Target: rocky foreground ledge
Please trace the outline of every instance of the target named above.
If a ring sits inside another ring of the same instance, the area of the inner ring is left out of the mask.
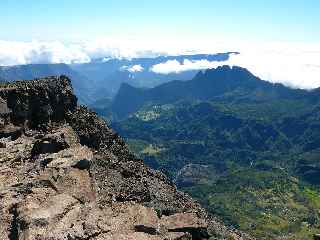
[[[94,113],[86,108],[77,106],[77,101],[68,78],[61,76],[4,84],[0,84],[0,240],[37,240],[80,239],[87,240],[112,239],[119,240],[130,239],[134,240],[155,239],[251,239],[247,236],[234,230],[230,230],[213,218],[207,216],[205,211],[188,196],[177,191],[175,186],[161,173],[147,167],[129,151],[123,140]]]

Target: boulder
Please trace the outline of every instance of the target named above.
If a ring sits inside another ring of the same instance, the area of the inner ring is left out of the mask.
[[[23,129],[21,127],[17,126],[15,126],[10,124],[5,126],[1,129],[0,130],[0,139],[3,138],[12,138],[10,139],[14,140],[18,138],[23,134]]]
[[[67,148],[69,148],[74,145],[78,143],[79,143],[78,137],[70,127],[66,126],[53,133],[46,134],[42,139],[37,141],[34,145],[32,150],[32,154],[33,156],[41,154],[50,153],[55,153]]]

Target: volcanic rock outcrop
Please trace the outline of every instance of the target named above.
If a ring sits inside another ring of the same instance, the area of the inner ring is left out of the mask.
[[[63,76],[0,84],[0,240],[64,240],[137,239],[210,239],[249,239],[249,237],[239,232],[227,228],[215,219],[207,216],[205,211],[187,195],[177,191],[175,186],[160,172],[147,167],[128,150],[124,141],[95,114],[86,108],[77,105],[77,101],[68,78]]]

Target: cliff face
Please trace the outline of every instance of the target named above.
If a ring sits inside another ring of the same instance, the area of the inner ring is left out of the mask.
[[[177,191],[175,186],[161,173],[147,167],[129,151],[123,140],[94,113],[83,107],[78,106],[69,79],[64,76],[4,84],[0,85],[0,240],[73,239],[207,239],[211,236],[230,237],[237,239],[250,239],[239,232],[230,230],[213,218],[208,218],[204,210],[188,196]]]

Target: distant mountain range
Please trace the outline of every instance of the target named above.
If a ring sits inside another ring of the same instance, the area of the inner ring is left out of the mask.
[[[247,70],[243,68],[237,67],[222,66],[215,69],[209,69],[204,72],[200,71],[191,81],[174,81],[149,89],[136,88],[128,84],[122,84],[120,89],[113,101],[111,107],[117,118],[122,119],[135,112],[148,103],[157,104],[162,104],[171,103],[182,99],[197,100],[209,100],[235,102],[263,102],[281,100],[303,99],[307,98],[311,101],[317,100],[319,96],[318,94],[319,90],[308,91],[288,88],[281,84],[274,84],[260,79],[252,74]]]
[[[64,75],[69,76],[72,80],[72,84],[75,90],[75,92],[79,99],[81,103],[86,103],[90,102],[92,97],[90,94],[93,90],[89,79],[82,75],[77,72],[65,64],[30,64],[26,65],[21,65],[5,67],[0,65],[0,76],[4,81],[8,81],[10,82],[18,80],[31,80],[37,78],[41,78],[49,76]]]
[[[222,62],[228,60],[231,54],[239,54],[236,52],[226,52],[228,53],[206,54],[185,55],[173,56],[162,56],[151,58],[139,58],[127,59],[107,58],[95,59],[89,63],[65,65],[67,64],[33,64],[5,67],[0,67],[0,79],[11,81],[21,79],[27,79],[40,78],[45,76],[58,75],[68,75],[73,81],[73,86],[78,97],[81,103],[89,104],[91,105],[96,101],[107,98],[111,99],[116,95],[122,83],[127,83],[137,87],[152,87],[174,80],[190,80],[198,71],[198,69],[184,69],[183,71],[167,73],[159,73],[152,71],[152,67],[158,64],[165,64],[169,61],[177,61],[180,65],[186,61],[193,62],[197,61],[218,62]]]
[[[97,87],[96,95],[100,97],[97,98],[103,98],[107,97],[111,98],[115,96],[119,88],[122,83],[127,83],[137,87],[154,87],[163,83],[175,80],[190,80],[198,71],[198,69],[186,70],[185,71],[163,74],[152,71],[152,67],[158,64],[163,64],[174,60],[182,64],[186,61],[196,61],[205,60],[211,62],[222,62],[228,60],[231,54],[239,54],[236,52],[226,52],[228,53],[208,54],[182,55],[176,56],[161,56],[153,58],[143,58],[121,59],[110,59],[106,58],[102,59],[97,59],[92,62],[84,64],[75,64],[71,65],[72,68],[88,78],[94,80]]]

